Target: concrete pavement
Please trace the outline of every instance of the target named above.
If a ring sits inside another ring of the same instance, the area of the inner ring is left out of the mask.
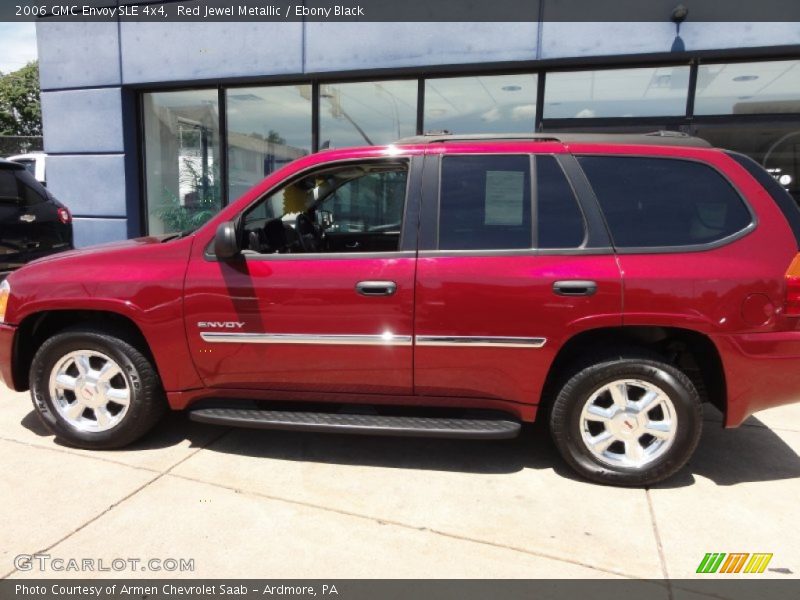
[[[4,458],[0,502],[7,517],[0,522],[0,574],[5,577],[98,577],[119,576],[321,578],[444,578],[449,577],[688,578],[707,552],[769,552],[775,554],[764,577],[800,577],[800,536],[795,535],[800,514],[800,404],[764,412],[737,430],[723,431],[717,411],[707,410],[704,435],[693,462],[673,480],[649,490],[618,489],[590,484],[577,479],[560,459],[543,431],[531,427],[517,440],[498,442],[383,438],[227,429],[191,423],[183,414],[170,414],[155,432],[129,450],[90,452],[60,446],[37,422],[28,395],[0,391],[0,452]],[[176,572],[131,570],[78,572],[15,568],[15,556],[40,552],[61,559],[104,559],[106,568],[113,559],[194,559],[194,571]]]

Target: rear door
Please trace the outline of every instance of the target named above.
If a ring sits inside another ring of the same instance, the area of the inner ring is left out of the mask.
[[[595,204],[578,201],[588,190],[584,179],[569,180],[565,171],[576,171],[574,159],[564,154],[561,144],[539,144],[541,153],[474,154],[448,145],[448,152],[441,157],[442,148],[432,148],[425,165],[426,180],[416,286],[415,340],[415,393],[422,395],[484,397],[526,404],[537,404],[549,366],[560,347],[572,336],[589,328],[621,325],[622,295],[620,271]]]

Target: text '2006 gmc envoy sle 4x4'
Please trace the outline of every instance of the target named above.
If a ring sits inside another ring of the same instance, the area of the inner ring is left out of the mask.
[[[198,421],[261,428],[491,439],[517,436],[522,423],[545,419],[564,459],[583,476],[602,483],[645,486],[675,474],[694,452],[702,427],[701,404],[708,401],[723,411],[725,426],[738,427],[752,412],[800,399],[800,214],[791,197],[758,165],[744,156],[709,147],[701,140],[664,132],[637,136],[419,136],[389,146],[326,151],[297,160],[273,174],[196,231],[177,236],[151,237],[75,251],[38,261],[8,276],[0,297],[0,368],[4,381],[16,391],[31,389],[34,407],[46,426],[69,445],[99,449],[126,446],[150,430],[166,408],[186,409]]]

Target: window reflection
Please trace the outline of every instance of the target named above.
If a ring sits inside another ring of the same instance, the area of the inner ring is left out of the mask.
[[[685,114],[690,70],[689,66],[601,70],[593,71],[553,72],[547,74],[545,86],[544,115],[545,119],[570,118],[632,117],[649,116],[676,116]]]
[[[720,114],[752,114],[800,112],[800,61],[766,61],[768,62],[723,64],[703,64],[698,67],[697,89],[695,103],[695,114],[701,115]]]
[[[800,205],[800,185],[797,180],[800,175],[800,121],[792,123],[753,123],[714,125],[698,125],[696,131],[697,136],[707,140],[715,146],[740,152],[749,156],[769,171],[772,175],[794,198]]]
[[[229,184],[229,199],[233,201],[269,174],[295,159],[311,153],[311,84],[300,85],[242,88],[231,88],[226,91],[226,101]]]
[[[320,89],[320,149],[340,147],[388,144],[400,138],[414,135],[416,131],[417,80],[398,80],[394,81],[366,82],[337,84],[321,84]]]
[[[216,89],[189,91],[149,93],[143,95],[147,196],[149,233],[153,235],[194,229],[209,220],[221,207],[219,125],[218,97]]]
[[[533,74],[428,79],[425,83],[425,98],[424,131],[446,130],[452,133],[526,133],[535,131],[537,91],[537,76]]]

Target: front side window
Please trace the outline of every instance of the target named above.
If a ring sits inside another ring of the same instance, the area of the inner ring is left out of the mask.
[[[738,193],[715,169],[701,163],[685,160],[641,157],[583,156],[578,159],[594,190],[617,248],[679,247],[712,243],[744,230],[752,221],[752,217]]]
[[[471,250],[524,249],[532,247],[530,157],[525,155],[476,155],[472,156],[449,156],[442,159],[439,224],[439,248],[446,250]]]
[[[399,250],[406,192],[407,166],[405,162],[350,164],[327,168],[307,175],[269,194],[246,212],[242,218],[246,250],[260,254],[390,252]]]

